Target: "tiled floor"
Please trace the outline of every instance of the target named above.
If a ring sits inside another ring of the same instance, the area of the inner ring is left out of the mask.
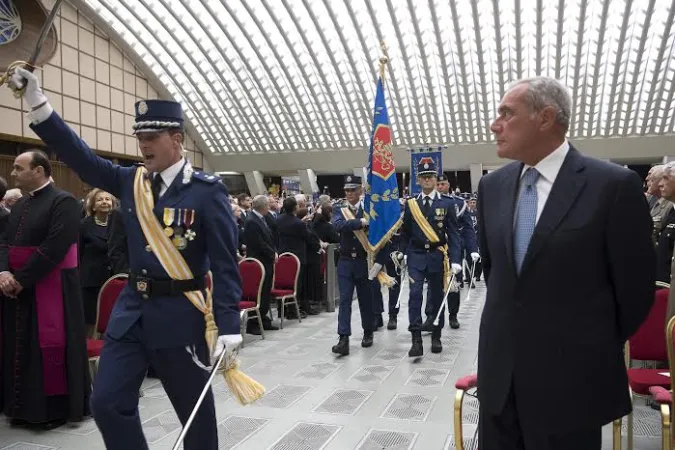
[[[376,332],[374,347],[361,349],[357,307],[352,322],[355,326],[349,357],[336,358],[329,349],[336,341],[337,313],[325,313],[311,317],[299,324],[295,321],[286,321],[284,330],[269,333],[264,341],[248,335],[242,356],[243,370],[266,386],[267,395],[254,406],[240,407],[229,395],[222,379],[215,383],[221,449],[276,450],[342,450],[409,449],[440,450],[452,448],[454,383],[457,378],[475,370],[478,325],[485,292],[484,283],[479,283],[468,302],[463,301],[459,319],[462,324],[461,330],[445,329],[443,338],[444,352],[437,355],[430,354],[430,337],[424,337],[425,357],[416,362],[407,358],[410,341],[407,325],[407,310],[404,306],[397,331]],[[76,426],[68,426],[49,432],[37,433],[9,427],[4,420],[0,420],[0,449],[26,450],[63,449],[103,449],[104,445],[92,420]],[[150,449],[171,449],[179,433],[180,425],[160,384],[155,380],[146,380],[144,397],[140,399],[140,413]],[[657,411],[639,406],[635,414],[636,450],[659,449],[660,424]],[[477,421],[477,402],[467,398],[464,415],[465,435],[469,450]],[[606,428],[604,449],[611,449],[610,430]],[[579,408],[594,400],[590,397],[579,397]]]

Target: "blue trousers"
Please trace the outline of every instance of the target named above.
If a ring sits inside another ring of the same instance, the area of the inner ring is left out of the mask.
[[[451,317],[456,317],[459,310],[460,302],[460,292],[450,292],[448,295],[448,310],[445,312]],[[427,318],[432,317],[435,319],[435,315],[439,309],[434,309],[433,304],[428,300],[425,307],[425,315]],[[429,285],[427,292],[427,299],[431,298],[431,286]]]
[[[338,263],[337,272],[340,297],[338,320],[338,335],[351,336],[351,323],[352,305],[354,289],[356,289],[362,325],[364,332],[372,332],[374,327],[373,287],[373,281],[368,280],[368,268],[366,260],[341,258]]]
[[[106,335],[106,341],[101,354],[99,368],[90,402],[92,413],[108,450],[139,450],[148,449],[148,445],[144,436],[138,411],[139,391],[149,365],[152,364],[182,424],[186,423],[208,378],[209,373],[196,365],[191,356],[184,347],[152,350],[147,348],[142,340],[143,332],[140,320],[118,341]],[[185,450],[218,450],[217,428],[213,394],[209,390],[185,438],[184,445]],[[208,366],[206,345],[204,341],[195,347],[195,352],[203,363]]]
[[[386,266],[387,273],[395,278],[396,282],[393,287],[388,289],[388,313],[391,315],[397,315],[400,309],[396,307],[401,287],[401,275],[396,273],[396,269],[391,259],[387,259]],[[373,282],[374,310],[375,314],[382,314],[384,311],[384,305],[380,282],[376,278]]]
[[[409,331],[421,331],[422,326],[421,311],[423,299],[423,293],[424,281],[427,280],[429,285],[427,297],[427,305],[431,305],[431,313],[434,318],[437,313],[443,299],[443,271],[429,271],[428,268],[421,270],[412,267],[408,267],[410,283],[410,293],[408,306],[409,316]],[[444,327],[444,315],[441,315],[438,328]]]

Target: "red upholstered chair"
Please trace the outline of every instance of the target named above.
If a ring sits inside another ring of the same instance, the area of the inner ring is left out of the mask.
[[[239,303],[239,307],[241,320],[241,332],[243,337],[247,323],[248,323],[249,315],[254,314],[258,321],[261,332],[262,339],[265,339],[263,325],[260,310],[260,305],[263,283],[265,276],[265,269],[263,265],[259,260],[252,258],[244,258],[239,263],[239,271],[242,282],[242,297]]]
[[[672,407],[675,402],[672,389],[670,390],[661,386],[652,386],[649,390],[653,400],[660,405],[662,424],[662,450],[675,450],[675,444],[672,439],[673,435],[671,421]],[[666,328],[666,341],[667,345],[670,377],[672,379],[675,374],[675,317],[672,317],[669,321]]]
[[[115,303],[121,292],[128,283],[128,274],[117,274],[106,280],[99,292],[97,302],[97,316],[95,328],[95,338],[87,339],[87,351],[92,382],[95,378],[98,368],[99,359],[104,342],[101,337],[105,332],[109,320]]]
[[[272,296],[277,302],[281,311],[280,315],[281,317],[280,328],[283,328],[283,321],[285,317],[285,306],[289,304],[294,305],[297,313],[299,322],[301,322],[300,312],[297,299],[298,287],[298,281],[300,269],[300,262],[297,256],[289,252],[285,252],[280,255],[275,265],[275,269],[273,281]]]
[[[653,305],[647,317],[638,330],[629,340],[626,344],[625,354],[631,399],[634,395],[643,398],[650,396],[650,387],[657,386],[669,389],[671,384],[670,377],[659,374],[668,371],[664,369],[630,368],[630,360],[636,360],[659,361],[664,362],[668,361],[668,354],[666,334],[664,329],[670,285],[662,282],[656,282],[657,288]],[[633,450],[633,417],[632,413],[627,416],[627,431],[628,449]]]

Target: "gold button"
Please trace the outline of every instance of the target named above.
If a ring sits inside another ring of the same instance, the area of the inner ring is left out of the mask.
[[[145,247],[145,251],[148,252],[152,252],[152,249],[150,245],[146,245]]]
[[[142,298],[146,300],[150,297],[146,294],[143,294],[142,297]]]

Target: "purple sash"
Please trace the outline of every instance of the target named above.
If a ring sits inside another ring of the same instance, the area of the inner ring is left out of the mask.
[[[37,310],[38,336],[42,357],[43,385],[46,396],[66,395],[68,391],[66,369],[66,336],[61,273],[61,269],[70,269],[78,267],[77,245],[73,243],[61,262],[35,285],[35,298]],[[35,252],[40,251],[38,247],[9,247],[9,263],[11,270],[15,272],[23,267]]]

